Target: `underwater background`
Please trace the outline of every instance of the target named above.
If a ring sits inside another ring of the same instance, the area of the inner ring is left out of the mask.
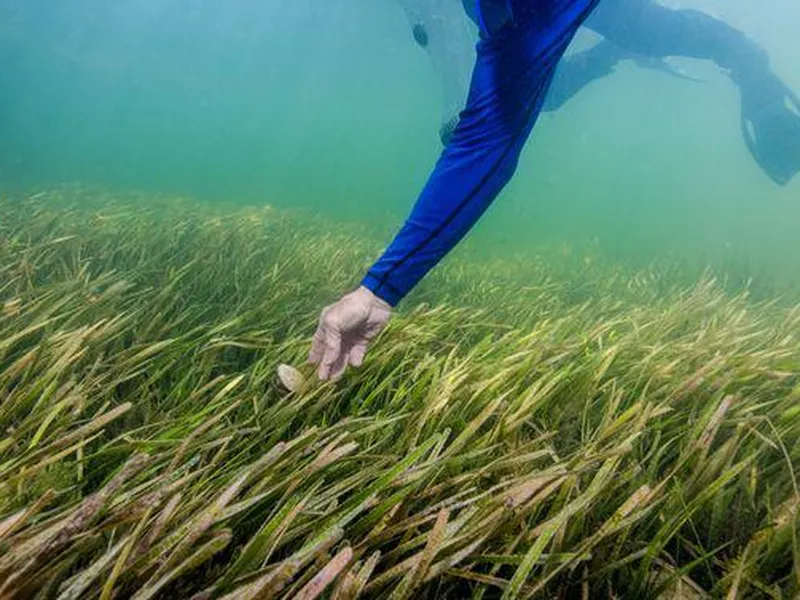
[[[675,60],[694,82],[623,61],[615,73],[591,84],[557,112],[542,115],[514,179],[472,234],[402,304],[363,362],[335,383],[320,381],[306,360],[321,308],[354,286],[403,221],[440,152],[441,87],[397,0],[0,0],[0,599],[255,600],[613,598],[652,600],[780,600],[800,597],[800,176],[783,188],[771,182],[748,153],[740,129],[739,91],[713,64]],[[800,7],[796,0],[682,2],[717,15],[766,48],[779,78],[800,92]],[[589,32],[579,34],[575,50],[595,41]]]
[[[333,220],[363,223],[387,243],[414,201],[439,152],[440,87],[426,56],[415,44],[398,3],[369,0],[240,0],[235,2],[143,0],[101,1],[0,0],[0,186],[7,191],[73,181],[115,189],[184,195],[214,202],[254,203],[313,210]],[[800,180],[781,188],[770,181],[748,154],[740,132],[738,90],[711,62],[681,60],[676,63],[701,82],[686,81],[624,61],[613,75],[592,83],[557,112],[543,114],[523,156],[517,175],[464,245],[456,251],[492,259],[541,252],[592,252],[636,268],[664,258],[681,261],[693,275],[709,263],[741,281],[754,277],[754,291],[785,294],[795,289],[800,266]],[[720,0],[679,4],[711,12],[745,32],[769,52],[774,70],[793,90],[800,90],[800,6],[790,0],[759,3]],[[593,41],[589,32],[579,34],[576,45]]]

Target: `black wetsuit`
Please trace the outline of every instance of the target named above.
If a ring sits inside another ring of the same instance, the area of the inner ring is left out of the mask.
[[[618,61],[636,56],[653,58],[659,60],[672,56],[710,60],[726,71],[740,90],[742,134],[749,150],[764,172],[777,184],[786,185],[800,170],[800,100],[771,70],[767,53],[742,33],[725,23],[703,12],[685,9],[675,10],[664,7],[651,0],[602,0],[585,25],[605,38],[598,45],[562,60],[548,94],[543,110],[556,110],[589,83],[612,72]]]
[[[566,58],[562,61],[549,94],[546,109],[555,110],[587,84],[612,72],[618,61],[636,55],[661,59],[674,56],[711,60],[748,85],[756,84],[758,78],[769,75],[769,61],[765,52],[742,33],[723,22],[705,13],[694,10],[672,10],[649,0],[603,0],[585,23],[586,27],[603,36],[604,41],[589,49]]]

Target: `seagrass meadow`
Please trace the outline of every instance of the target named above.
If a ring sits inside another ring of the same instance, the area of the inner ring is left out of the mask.
[[[532,259],[515,264],[449,261],[408,301],[370,352],[364,366],[335,384],[315,382],[304,361],[319,309],[353,284],[381,246],[364,233],[285,211],[108,193],[77,188],[57,188],[0,202],[0,597],[77,599],[436,598],[796,598],[800,590],[797,466],[800,462],[800,308],[725,289],[711,273],[689,283],[666,264],[633,273],[599,260]],[[299,366],[312,381],[304,393],[285,393],[274,380],[281,363]]]

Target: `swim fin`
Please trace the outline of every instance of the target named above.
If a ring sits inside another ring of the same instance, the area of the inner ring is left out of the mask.
[[[800,172],[800,99],[774,74],[770,73],[766,78],[754,84],[740,85],[742,95],[741,118],[742,133],[749,150],[762,169],[779,185],[785,185]]]

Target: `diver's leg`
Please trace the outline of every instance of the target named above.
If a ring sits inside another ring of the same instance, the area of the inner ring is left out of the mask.
[[[442,112],[440,131],[440,136],[445,140],[449,138],[458,121],[458,115],[465,105],[468,91],[471,71],[475,61],[475,48],[476,38],[465,14],[461,0],[398,0],[408,19],[412,29],[412,33],[417,44],[427,52],[435,73],[441,84]]]
[[[554,111],[560,108],[578,92],[592,82],[612,73],[619,61],[625,57],[626,53],[613,43],[603,39],[592,47],[563,58],[557,68],[543,107],[543,111]]]
[[[529,10],[527,1],[520,0],[521,7],[514,15],[516,21],[493,32],[483,32],[480,41],[467,104],[451,141],[444,150],[410,215],[390,246],[370,270],[363,284],[386,301],[396,304],[472,227],[510,179],[516,167],[519,155],[536,121],[556,65],[579,26],[594,6],[596,0],[545,0],[536,3],[536,10]]]
[[[721,67],[735,72],[760,71],[768,66],[768,58],[764,50],[746,37],[744,33],[705,13],[689,9],[671,9],[649,0],[634,2],[607,0],[602,3],[587,23],[589,27],[620,46],[638,54],[658,57],[677,56],[711,60]]]
[[[761,167],[777,183],[784,184],[800,171],[800,101],[770,69],[768,54],[741,32],[711,16],[695,10],[673,10],[649,1],[633,3],[622,0],[604,0],[586,25],[616,44],[638,54],[660,57],[679,56],[711,60],[727,71],[741,91],[743,133],[749,149]]]

